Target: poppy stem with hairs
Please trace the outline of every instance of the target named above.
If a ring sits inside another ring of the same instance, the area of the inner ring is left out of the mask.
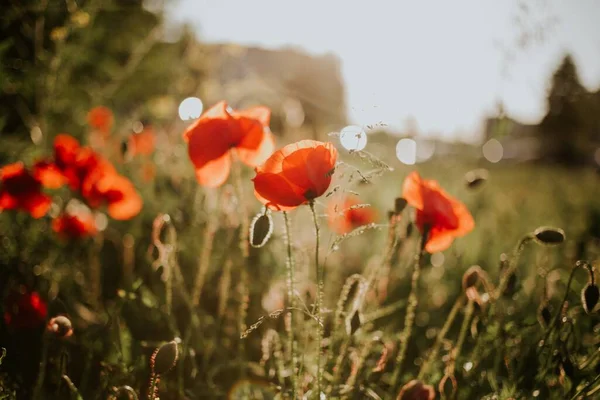
[[[425,225],[423,233],[418,245],[417,252],[415,256],[413,271],[411,282],[411,290],[409,295],[403,330],[400,336],[400,346],[398,354],[396,358],[395,368],[392,377],[391,384],[395,389],[398,385],[400,376],[402,371],[402,364],[404,360],[411,335],[414,322],[416,308],[418,304],[417,289],[420,272],[422,256],[425,250],[430,228]]]
[[[314,201],[310,201],[309,205],[312,213],[313,220],[315,227],[316,241],[315,258],[317,281],[316,312],[318,322],[317,325],[317,394],[316,398],[319,399],[322,391],[322,376],[323,374],[321,362],[322,358],[322,342],[323,336],[322,313],[322,309],[324,293],[324,272],[322,267],[319,262],[319,236],[320,232]]]
[[[290,225],[288,213],[284,211],[283,213],[285,224],[285,236],[287,251],[286,270],[287,268],[287,285],[288,305],[290,309],[289,316],[290,316],[289,325],[288,346],[290,350],[292,391],[293,391],[292,399],[297,399],[297,384],[296,367],[298,362],[297,345],[294,334],[294,321],[295,293],[294,283],[295,285],[294,268],[295,268],[292,249]]]
[[[464,318],[461,327],[458,339],[456,345],[452,354],[451,361],[447,373],[454,375],[455,368],[457,360],[462,350],[462,347],[466,338],[467,331],[474,311],[474,302],[469,298],[467,305]]]

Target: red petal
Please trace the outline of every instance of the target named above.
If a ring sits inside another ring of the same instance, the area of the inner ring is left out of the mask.
[[[62,187],[67,181],[66,177],[56,165],[50,162],[46,161],[39,161],[34,165],[33,170],[33,176],[44,186],[48,188],[55,189]]]
[[[280,175],[269,173],[260,173],[253,179],[256,193],[260,196],[257,198],[265,204],[270,204],[272,209],[284,209],[280,207],[285,207],[289,209],[294,208],[306,202],[304,197],[297,193],[296,189],[285,179]]]
[[[230,172],[231,166],[231,154],[227,151],[224,155],[205,164],[200,168],[196,169],[196,177],[199,184],[208,187],[216,187],[220,186],[226,182]]]

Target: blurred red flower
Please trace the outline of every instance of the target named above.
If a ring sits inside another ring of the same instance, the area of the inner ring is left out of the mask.
[[[26,211],[34,218],[39,218],[45,215],[50,207],[51,201],[49,196],[41,192],[42,185],[25,167],[20,161],[0,168],[0,180],[2,184],[0,188],[0,210],[4,209],[9,210],[14,209],[18,209]]]
[[[270,110],[265,107],[256,107],[242,111],[233,111],[229,109],[226,102],[221,101],[208,110],[196,121],[186,129],[183,136],[188,145],[188,153],[196,171],[196,177],[199,184],[209,187],[217,187],[222,185],[228,178],[231,166],[231,157],[230,150],[234,150],[241,161],[254,167],[263,162],[274,151],[274,139],[268,127],[270,116]]]
[[[129,141],[128,146],[132,156],[139,155],[149,155],[153,153],[155,149],[155,134],[152,128],[147,127],[139,133],[134,133],[129,136]]]
[[[82,192],[88,203],[92,207],[98,207],[106,202],[108,209],[108,213],[113,219],[120,220],[127,220],[132,218],[140,212],[143,204],[142,200],[132,183],[127,178],[115,173],[108,173],[89,178],[85,183]]]
[[[98,232],[93,214],[88,210],[81,209],[76,212],[66,212],[56,218],[52,222],[52,229],[60,236],[64,238],[73,239],[88,237],[93,236]]]
[[[375,221],[377,217],[375,210],[371,207],[351,208],[361,204],[355,196],[347,196],[342,199],[332,199],[328,205],[328,222],[331,229],[339,234],[344,234],[349,232],[358,227],[369,224]]]
[[[306,203],[324,194],[331,182],[331,178],[337,159],[338,154],[333,144],[310,140],[304,140],[286,146],[272,154],[265,163],[256,168],[256,175],[253,179],[256,197],[264,204],[273,209],[282,210],[289,210]]]
[[[45,322],[47,315],[47,304],[42,300],[37,292],[27,291],[22,285],[19,291],[11,291],[4,300],[4,318],[6,325],[18,329],[28,329],[35,328],[41,325]]]
[[[465,205],[445,192],[439,185],[437,181],[421,179],[419,173],[415,171],[408,175],[403,184],[403,196],[412,207],[416,208],[416,225],[423,234],[426,226],[429,230],[425,250],[430,253],[439,252],[447,249],[456,237],[462,237],[471,231],[474,227],[474,220]]]
[[[112,126],[114,121],[114,117],[112,111],[108,108],[104,106],[97,106],[89,110],[87,116],[87,120],[89,125],[93,128],[101,131],[105,134],[108,134]]]

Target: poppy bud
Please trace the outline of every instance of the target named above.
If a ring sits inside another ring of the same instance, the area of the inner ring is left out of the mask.
[[[563,230],[559,228],[549,227],[540,227],[535,230],[533,234],[537,240],[540,244],[549,245],[556,245],[562,243],[565,239],[565,234]]]
[[[250,233],[249,235],[250,243],[253,247],[258,248],[264,246],[270,237],[273,231],[273,224],[272,217],[269,210],[264,213],[260,213],[255,216],[252,221],[250,225]]]
[[[346,322],[346,330],[348,335],[350,336],[354,334],[361,326],[362,325],[360,313],[357,309],[352,315],[350,319],[349,317]]]
[[[474,189],[480,186],[487,181],[488,177],[488,171],[485,169],[477,169],[467,172],[465,175],[465,179],[467,187],[471,189]]]
[[[48,322],[47,327],[47,332],[53,334],[58,338],[65,338],[70,337],[73,333],[72,324],[70,320],[65,316],[61,315],[53,318]]]
[[[600,298],[600,291],[597,285],[588,283],[582,291],[582,304],[585,311],[588,314],[592,313],[598,302]]]
[[[469,287],[475,287],[482,275],[482,269],[478,265],[474,265],[467,269],[467,271],[463,274],[462,281],[463,290],[466,291]]]
[[[397,198],[395,200],[394,212],[397,214],[399,214],[403,211],[407,204],[407,200],[401,197]]]
[[[151,366],[153,373],[160,375],[165,373],[172,369],[175,365],[178,359],[178,344],[174,341],[170,342],[162,345],[162,346],[155,350],[151,358]]]
[[[432,386],[428,385],[424,385],[421,381],[416,380],[412,380],[403,386],[398,395],[396,400],[433,400],[435,397],[435,391]]]

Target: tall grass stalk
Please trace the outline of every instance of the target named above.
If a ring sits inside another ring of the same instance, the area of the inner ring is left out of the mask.
[[[287,285],[288,307],[290,307],[289,316],[289,323],[288,346],[290,351],[291,369],[292,395],[293,400],[297,398],[297,380],[296,369],[298,361],[297,350],[297,345],[294,333],[294,311],[296,302],[295,299],[295,280],[294,271],[295,267],[292,250],[292,246],[290,224],[288,213],[284,211],[283,212],[285,224],[285,237],[287,252],[286,268],[287,272]]]
[[[315,236],[316,240],[315,253],[315,258],[317,282],[316,313],[318,321],[317,326],[317,394],[316,398],[319,399],[321,395],[322,389],[323,368],[321,363],[322,359],[323,322],[322,310],[324,293],[324,271],[319,262],[320,230],[317,215],[315,209],[314,201],[309,202],[315,228]]]
[[[398,385],[402,370],[402,367],[411,335],[415,317],[416,308],[418,304],[417,289],[420,273],[422,256],[424,252],[424,248],[427,241],[428,233],[428,229],[425,229],[417,247],[417,253],[414,260],[413,272],[411,282],[411,290],[409,295],[403,330],[400,336],[400,346],[398,354],[396,358],[395,367],[392,377],[391,384],[394,388]]]
[[[461,294],[457,299],[446,320],[443,326],[439,332],[434,343],[426,360],[422,365],[417,378],[418,380],[422,380],[428,372],[432,362],[436,359],[440,348],[443,341],[456,317],[456,316],[463,305],[464,298]]]

